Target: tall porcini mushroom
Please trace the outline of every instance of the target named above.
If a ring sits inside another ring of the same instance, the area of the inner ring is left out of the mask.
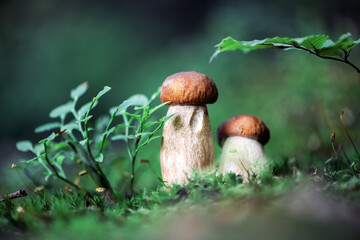
[[[223,147],[219,162],[219,172],[223,174],[231,172],[239,174],[242,176],[244,181],[247,182],[249,178],[249,175],[255,174],[257,175],[268,168],[268,161],[263,146],[270,140],[270,134],[269,130],[262,120],[255,116],[251,115],[238,115],[221,124],[217,131],[219,145]]]
[[[212,79],[203,74],[195,72],[180,72],[170,76],[163,82],[160,98],[162,102],[170,101],[167,116],[174,114],[164,125],[161,145],[160,156],[161,169],[163,180],[170,184],[174,183],[183,184],[187,182],[194,168],[198,172],[213,170],[215,167],[215,158],[213,138],[206,104],[214,103],[217,99],[218,93],[216,86]]]

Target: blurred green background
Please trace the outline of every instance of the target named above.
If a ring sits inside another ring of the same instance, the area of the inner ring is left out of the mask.
[[[231,36],[238,40],[250,40],[276,36],[300,37],[311,34],[329,34],[335,41],[342,33],[351,32],[354,38],[359,38],[360,17],[358,1],[311,1],[291,2],[283,0],[267,1],[235,1],[229,0],[189,1],[142,0],[134,1],[99,1],[91,0],[73,1],[43,0],[23,1],[9,0],[0,2],[0,111],[1,115],[0,134],[0,166],[8,168],[10,163],[22,157],[16,150],[15,143],[26,138],[36,142],[43,137],[32,133],[35,127],[51,121],[48,116],[49,110],[68,101],[70,90],[86,80],[91,88],[83,98],[87,102],[105,85],[112,87],[111,92],[104,97],[96,110],[97,115],[107,114],[109,108],[119,104],[128,97],[136,93],[152,94],[162,83],[167,76],[180,71],[197,71],[209,76],[216,82],[219,92],[218,102],[208,106],[214,135],[218,126],[232,116],[245,113],[259,116],[268,126],[271,132],[271,139],[265,150],[271,159],[278,160],[311,156],[320,156],[324,161],[330,156],[320,155],[321,145],[314,126],[314,115],[325,147],[330,151],[329,134],[334,130],[346,148],[350,146],[341,129],[338,115],[341,110],[345,110],[345,119],[355,139],[360,140],[359,125],[360,76],[351,68],[343,64],[319,59],[299,51],[284,52],[275,50],[259,51],[245,55],[239,52],[221,54],[209,65],[209,59],[215,50],[214,45],[220,42],[224,37]],[[160,140],[147,147],[140,158],[148,158],[156,170],[160,172],[159,159]],[[150,187],[157,183],[154,176],[147,174],[140,180]],[[355,48],[350,58],[356,65],[360,66],[360,50]],[[323,111],[327,114],[330,130],[325,124]],[[6,171],[0,177],[4,181],[10,173]],[[216,143],[216,156],[219,157],[221,150]],[[119,154],[127,155],[120,149]]]

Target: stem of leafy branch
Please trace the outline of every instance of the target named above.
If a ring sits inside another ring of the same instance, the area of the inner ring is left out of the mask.
[[[135,172],[135,168],[136,158],[138,151],[137,152],[138,147],[141,137],[140,135],[139,135],[136,140],[134,148],[134,153],[132,154],[131,171],[131,177],[130,184],[131,194],[134,194],[134,186]],[[140,132],[142,132],[142,123],[140,123],[139,133]]]
[[[75,184],[67,179],[63,177],[60,175],[59,174],[57,170],[53,164],[52,165],[48,157],[47,150],[47,143],[45,140],[44,145],[44,151],[45,159],[48,164],[51,168],[57,177],[68,184],[72,186],[78,190],[80,190],[80,187]]]
[[[102,140],[100,149],[99,154],[103,152],[103,150],[105,142],[106,139],[109,134],[106,132],[108,132],[111,125],[119,109],[117,108],[112,115],[110,121],[109,121],[105,130],[105,133],[107,133],[103,135],[103,139]]]
[[[86,144],[86,148],[92,162],[95,166],[97,170],[97,172],[99,176],[101,181],[105,188],[109,190],[113,195],[114,193],[109,181],[104,173],[101,168],[99,164],[96,160],[93,154],[90,146],[89,133],[88,125],[88,121],[86,120],[84,124],[84,131],[85,129],[84,139],[87,139]],[[87,119],[90,111],[96,102],[95,98],[90,105],[89,109],[86,114],[85,117],[85,119]]]
[[[327,59],[337,61],[342,62],[349,65],[353,68],[359,73],[360,73],[360,69],[348,60],[348,52],[345,52],[345,54],[344,58],[339,58],[328,56],[323,56],[318,54],[315,50],[311,50],[301,46],[292,46],[292,47],[303,50],[307,52],[323,59]]]
[[[126,146],[129,157],[132,158],[132,154],[129,142],[127,138],[129,133],[129,122],[127,116],[124,114],[122,114],[125,126],[125,137],[124,141],[126,142]]]
[[[83,148],[80,147],[82,146],[79,146],[78,142],[74,135],[73,135],[70,130],[67,134],[62,134],[63,138],[66,140],[70,141],[72,144],[71,148],[75,155],[79,157],[81,160],[81,158],[85,158],[85,162],[87,160],[83,153],[84,152]],[[87,164],[85,164],[82,160],[82,166],[87,170],[88,174],[87,174],[89,178],[96,186],[100,187],[95,181],[91,175],[92,175],[92,172],[97,173],[97,171],[94,167],[93,165]],[[61,129],[63,125],[62,123],[61,127]],[[70,137],[70,140],[68,136],[68,134]]]
[[[86,140],[87,138],[86,145],[87,151],[89,155],[91,160],[94,164],[97,169],[98,173],[102,183],[106,189],[108,189],[113,195],[114,193],[109,181],[106,176],[103,172],[99,164],[95,159],[92,152],[90,145],[89,134],[88,125],[87,127],[87,122],[86,120],[84,128],[85,130],[85,134]],[[86,116],[87,118],[88,114],[88,112]],[[92,104],[90,107],[91,108]]]

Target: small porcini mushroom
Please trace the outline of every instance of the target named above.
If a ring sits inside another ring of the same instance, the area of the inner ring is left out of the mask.
[[[203,74],[195,72],[180,72],[170,76],[163,82],[160,98],[163,103],[169,101],[170,106],[167,115],[175,115],[164,124],[160,154],[161,169],[163,180],[168,184],[186,184],[194,169],[200,172],[209,171],[215,169],[215,158],[213,138],[206,104],[214,103],[217,99],[218,93],[216,86],[212,79]]]
[[[223,174],[231,172],[242,175],[244,182],[248,182],[249,176],[253,174],[258,175],[264,170],[268,169],[268,161],[263,146],[270,140],[270,134],[269,130],[262,120],[255,116],[251,115],[238,115],[221,124],[217,131],[219,145],[223,147],[219,162],[219,172]]]

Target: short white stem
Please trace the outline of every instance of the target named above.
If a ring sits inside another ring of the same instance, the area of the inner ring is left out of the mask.
[[[201,172],[207,171],[215,169],[215,159],[213,138],[207,108],[206,106],[171,105],[169,109],[167,115],[176,114],[164,124],[163,135],[160,153],[161,168],[163,180],[170,184],[174,183],[181,184],[187,183],[189,178],[194,170]]]
[[[258,176],[262,172],[269,168],[267,158],[263,148],[262,144],[255,140],[244,137],[238,136],[230,136],[225,140],[219,162],[219,172],[223,174],[232,172],[238,174],[240,174],[243,178],[244,182],[248,182],[249,176],[254,174]]]

